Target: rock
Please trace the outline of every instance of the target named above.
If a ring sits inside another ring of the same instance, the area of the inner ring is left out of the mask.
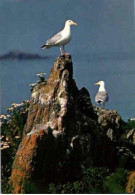
[[[98,107],[95,107],[95,112],[97,113],[98,117],[98,123],[102,125],[105,129],[107,129],[111,127],[113,129],[118,129],[120,126],[120,122],[121,118],[120,115],[118,115],[116,110],[105,110]]]
[[[131,140],[134,145],[135,143],[135,129],[134,128],[130,130],[127,134],[127,139]]]
[[[21,138],[21,136],[15,136],[15,139],[17,139]]]
[[[117,112],[116,110],[107,110],[94,106],[94,112],[97,114],[98,118],[98,122],[103,128],[107,135],[111,140],[115,140],[119,139],[122,133],[121,129],[121,125],[122,121],[120,116]]]
[[[24,188],[26,180],[34,180],[34,178],[44,179],[45,184],[53,178],[56,179],[55,175],[57,172],[57,179],[61,177],[63,171],[65,170],[65,178],[69,178],[71,173],[66,169],[67,157],[67,149],[71,150],[70,143],[73,141],[73,148],[71,152],[71,155],[69,164],[72,164],[71,168],[75,170],[72,172],[73,178],[79,168],[80,164],[82,150],[86,152],[84,156],[88,155],[91,151],[85,151],[85,147],[80,145],[86,145],[85,140],[90,141],[92,135],[80,136],[80,135],[85,133],[91,134],[96,137],[96,135],[101,134],[98,126],[94,120],[95,116],[88,91],[84,88],[79,91],[73,79],[73,70],[71,56],[67,55],[58,57],[54,64],[49,77],[46,84],[41,83],[34,87],[31,95],[29,111],[27,121],[24,129],[23,138],[22,142],[17,152],[14,163],[10,181],[14,190],[12,191],[15,193],[23,193],[25,192]],[[74,135],[75,136],[79,134],[78,139],[73,140]],[[37,172],[40,166],[41,171]],[[73,154],[77,155],[75,158]],[[80,147],[80,150],[76,147]],[[91,148],[90,144],[88,147]],[[61,162],[63,162],[61,167]],[[56,158],[56,154],[58,155]]]
[[[134,171],[130,173],[127,184],[126,189],[126,193],[135,193],[135,171]]]
[[[93,106],[91,102],[89,93],[86,88],[78,89],[73,78],[73,67],[71,57],[68,53],[67,55],[59,56],[55,61],[49,77],[46,83],[40,83],[34,87],[31,94],[30,103],[27,120],[24,128],[22,141],[17,151],[13,165],[10,181],[14,193],[30,193],[29,189],[29,185],[33,185],[37,188],[39,193],[45,193],[44,189],[49,183],[54,182],[59,183],[65,181],[73,181],[78,178],[78,177],[81,172],[81,167],[100,166],[108,167],[113,170],[117,165],[119,156],[116,142],[119,138],[121,118],[115,111],[104,110]]]
[[[1,141],[0,148],[0,150],[2,150],[6,149],[10,147],[10,142],[8,141]]]
[[[113,129],[109,128],[107,131],[107,135],[112,141],[113,139]]]

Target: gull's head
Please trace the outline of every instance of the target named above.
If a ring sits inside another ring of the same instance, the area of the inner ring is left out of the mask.
[[[99,81],[95,83],[94,84],[94,85],[98,85],[103,86],[105,85],[105,82],[103,81]]]
[[[71,25],[75,25],[76,27],[77,23],[71,20],[67,20],[65,24],[71,26]]]

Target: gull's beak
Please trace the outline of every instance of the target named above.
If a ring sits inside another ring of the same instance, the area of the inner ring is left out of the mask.
[[[71,24],[77,26],[77,23],[74,22]]]
[[[98,81],[97,83],[94,83],[94,85],[99,85]]]

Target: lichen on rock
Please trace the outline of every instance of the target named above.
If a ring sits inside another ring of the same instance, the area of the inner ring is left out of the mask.
[[[127,184],[126,188],[126,192],[129,193],[135,193],[135,171],[134,171],[130,173]]]

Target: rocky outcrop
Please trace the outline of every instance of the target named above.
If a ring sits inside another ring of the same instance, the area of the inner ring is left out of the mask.
[[[68,54],[58,57],[56,61],[55,61],[48,80],[40,83],[33,88],[31,96],[29,110],[26,124],[24,128],[22,141],[17,151],[13,165],[10,183],[12,185],[13,193],[30,193],[30,186],[32,185],[36,186],[38,193],[46,193],[45,189],[48,183],[53,182],[58,183],[56,182],[73,181],[80,173],[82,167],[93,166],[104,166],[113,169],[119,164],[118,160],[119,156],[117,139],[119,138],[121,119],[116,111],[107,111],[93,107],[89,93],[86,88],[78,89],[73,78],[73,68],[71,56]]]
[[[120,139],[121,132],[122,134],[121,123],[122,123],[120,115],[119,116],[116,110],[105,110],[98,107],[94,107],[94,110],[98,117],[97,122],[98,120],[98,124],[102,126],[107,135],[111,140],[116,141],[119,137]]]
[[[135,128],[132,129],[127,132],[127,136],[126,137],[131,143],[135,144]]]

